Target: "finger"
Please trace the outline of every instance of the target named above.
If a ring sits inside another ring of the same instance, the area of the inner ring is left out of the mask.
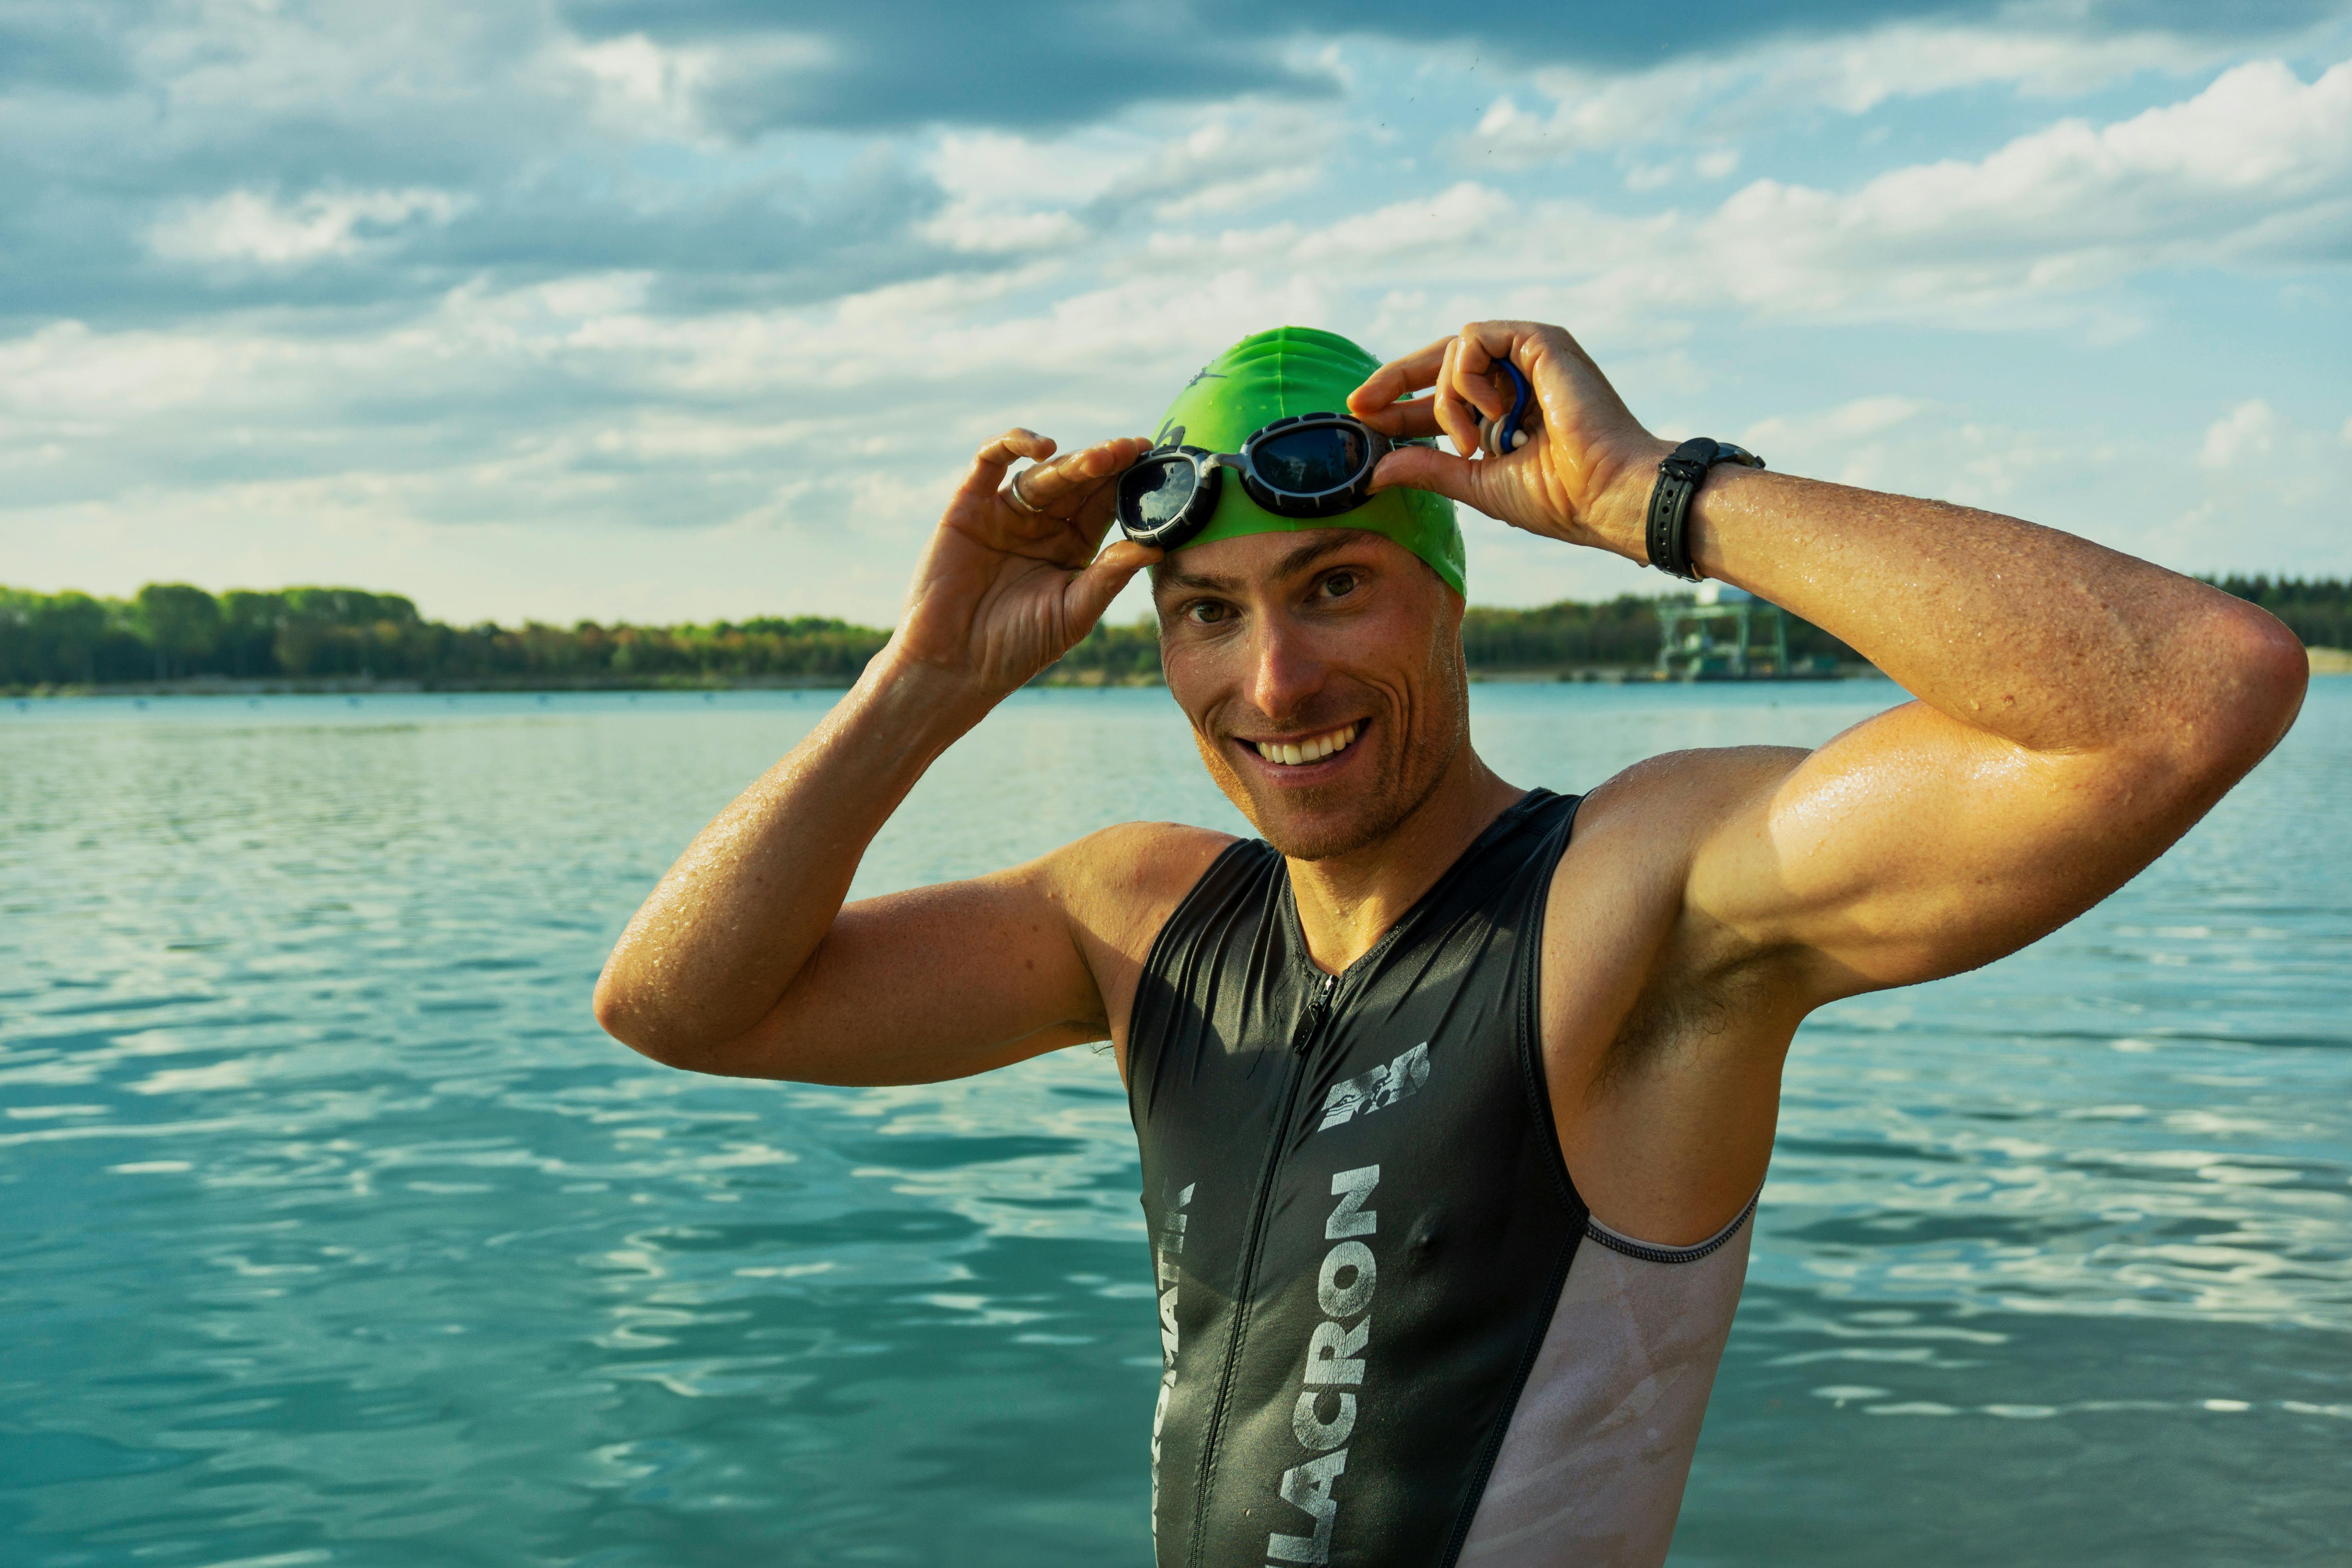
[[[1130,437],[1102,442],[1059,459],[1024,470],[1019,477],[1023,497],[1041,510],[1051,509],[1056,502],[1086,495],[1134,463],[1150,447],[1149,438]]]
[[[1118,489],[1117,477],[1129,464],[1122,464],[1111,474],[1094,482],[1094,488],[1079,494],[1074,501],[1066,500],[1057,510],[1065,514],[1067,526],[1075,531],[1085,552],[1090,554],[1098,549],[1116,519]]]
[[[1369,426],[1385,435],[1401,439],[1431,437],[1441,433],[1436,412],[1436,402],[1433,398],[1417,397],[1357,416]]]
[[[1516,400],[1516,392],[1496,363],[1508,360],[1528,380],[1531,395],[1523,426],[1539,417],[1548,388],[1559,388],[1561,375],[1570,368],[1559,363],[1563,357],[1597,376],[1598,369],[1564,329],[1528,321],[1496,321],[1466,324],[1459,336],[1466,346],[1461,363],[1468,367],[1483,367],[1486,374],[1485,385],[1491,402],[1478,397],[1489,418],[1500,418]]]
[[[1065,589],[1064,605],[1069,626],[1082,637],[1100,618],[1136,574],[1162,558],[1162,552],[1123,539],[1106,549],[1083,570],[1074,575]]]
[[[1383,364],[1347,398],[1348,411],[1361,418],[1435,384],[1449,339],[1441,338],[1411,354]]]
[[[1507,341],[1498,350],[1488,342],[1479,322],[1465,327],[1456,340],[1458,346],[1450,363],[1451,384],[1456,395],[1477,410],[1476,417],[1481,420],[1497,419],[1508,411],[1514,398],[1498,386],[1495,361],[1510,355]]]
[[[1372,486],[1376,491],[1399,487],[1431,491],[1492,515],[1501,515],[1489,501],[1493,478],[1490,465],[1428,447],[1411,447],[1400,448],[1384,457],[1375,470]]]
[[[1480,445],[1479,430],[1480,410],[1462,398],[1454,372],[1454,364],[1463,346],[1458,339],[1447,342],[1444,361],[1438,378],[1435,416],[1442,431],[1452,440],[1458,453],[1465,457],[1477,451]]]
[[[1002,486],[1007,469],[1014,460],[1024,458],[1039,462],[1050,457],[1056,447],[1053,439],[1023,427],[1013,427],[982,447],[960,488],[960,495],[978,498],[992,493]]]

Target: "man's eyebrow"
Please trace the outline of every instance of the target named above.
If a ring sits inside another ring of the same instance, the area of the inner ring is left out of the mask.
[[[1154,591],[1164,589],[1231,593],[1238,591],[1241,580],[1231,577],[1189,573],[1163,565],[1160,571],[1153,575]]]
[[[1325,556],[1346,548],[1359,542],[1359,536],[1366,531],[1352,529],[1322,531],[1318,537],[1292,550],[1277,563],[1273,575],[1286,577],[1302,571]]]
[[[1278,560],[1268,575],[1279,579],[1299,573],[1325,556],[1356,544],[1368,531],[1351,528],[1317,530],[1317,536],[1294,548]],[[1244,579],[1233,576],[1190,573],[1163,563],[1153,580],[1154,590],[1237,593],[1244,586]]]

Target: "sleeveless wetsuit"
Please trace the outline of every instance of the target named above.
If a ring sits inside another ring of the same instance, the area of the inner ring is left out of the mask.
[[[1592,1223],[1559,1156],[1538,1052],[1538,964],[1545,902],[1578,803],[1538,789],[1504,813],[1395,926],[1339,977],[1310,963],[1282,858],[1263,842],[1236,843],[1213,864],[1154,941],[1132,1009],[1127,1062],[1159,1296],[1164,1372],[1153,1424],[1153,1533],[1160,1568],[1303,1563],[1381,1568],[1477,1563],[1493,1568],[1662,1563],[1746,1261],[1746,1215],[1698,1247],[1654,1248]]]

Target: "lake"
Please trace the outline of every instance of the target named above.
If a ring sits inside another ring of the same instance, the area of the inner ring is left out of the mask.
[[[108,1565],[1142,1564],[1158,1347],[1131,1133],[1112,1062],[1087,1048],[948,1086],[856,1090],[692,1079],[635,1058],[594,1028],[589,987],[621,924],[694,830],[821,716],[833,693],[117,700],[0,703],[0,1561],[22,1568]],[[2284,748],[2150,871],[2070,928],[1983,973],[1829,1007],[1798,1037],[1747,1289],[1703,1436],[1674,1552],[1676,1564],[2341,1564],[2352,1526],[2352,679],[2323,679]],[[972,874],[1132,816],[1238,826],[1163,691],[1059,690],[1021,693],[942,761],[866,858],[861,893]],[[1761,741],[1813,744],[1900,695],[1871,681],[1780,687],[1480,686],[1476,742],[1507,779],[1573,792],[1657,750]]]

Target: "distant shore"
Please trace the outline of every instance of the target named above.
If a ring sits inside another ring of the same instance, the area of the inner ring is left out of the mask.
[[[240,680],[216,675],[193,675],[163,682],[107,682],[97,687],[0,687],[0,699],[80,699],[84,696],[352,696],[513,691],[847,691],[855,678],[843,675],[685,675],[659,679],[590,679],[586,677],[545,677],[541,679],[446,679],[441,683],[399,676],[373,680],[360,674],[297,680],[297,676]],[[1653,684],[1680,684],[1650,666],[1570,666],[1551,670],[1469,670],[1472,687],[1517,687],[1521,684],[1600,684],[1603,687],[1649,687]],[[1055,691],[1117,687],[1165,687],[1158,675],[1105,675],[1099,670],[1076,670],[1068,675],[1041,675],[1029,685]],[[1858,679],[1878,674],[1872,666],[1842,666],[1839,670],[1788,676],[1789,682],[1821,682],[1824,679]],[[1757,674],[1757,683],[1777,679]]]
[[[452,624],[426,618],[406,596],[340,586],[211,592],[187,584],[148,584],[129,600],[0,587],[0,695],[252,696],[277,693],[845,689],[889,640],[889,630],[813,615],[671,626]],[[1462,615],[1462,645],[1473,681],[1601,683],[1847,679],[1874,673],[1854,650],[1821,628],[1747,595],[1709,584],[1701,591],[1512,608],[1470,605]],[[2352,581],[2221,577],[2214,585],[2273,611],[2312,650],[2315,674],[2352,670]],[[1058,687],[1149,686],[1161,683],[1158,626],[1148,616],[1129,624],[1100,623],[1032,684]]]
[[[360,676],[248,679],[201,676],[158,681],[57,684],[0,689],[0,697],[21,699],[119,697],[246,697],[277,695],[324,695],[848,689],[856,678],[845,675],[728,677],[682,675],[644,679],[564,677],[431,680]],[[1577,665],[1516,668],[1471,668],[1472,684],[1682,684],[1690,682],[1647,665]],[[1059,674],[1050,670],[1029,684],[1049,689],[1144,688],[1165,684],[1155,675],[1107,676],[1102,670],[1088,668]],[[1879,678],[1881,672],[1863,660],[1841,660],[1834,670],[1811,671],[1784,677],[1698,678],[1702,684],[1800,683]],[[2352,675],[2352,650],[2320,647],[2307,648],[2313,676]]]
[[[200,675],[172,679],[0,688],[0,698],[32,699],[108,697],[237,698],[278,695],[324,695],[761,690],[846,690],[856,678],[845,675],[733,677],[714,675],[629,679],[579,677],[439,679],[358,676],[241,679]],[[1690,684],[1648,665],[1575,665],[1522,668],[1471,668],[1472,684]],[[1028,683],[1041,689],[1163,687],[1158,674],[1108,675],[1100,669],[1086,668],[1064,673],[1050,670]],[[1746,678],[1698,677],[1698,683],[1804,683],[1875,678],[1880,672],[1864,661],[1843,660],[1833,669]],[[2352,656],[2339,656],[2347,670],[2352,670]]]

